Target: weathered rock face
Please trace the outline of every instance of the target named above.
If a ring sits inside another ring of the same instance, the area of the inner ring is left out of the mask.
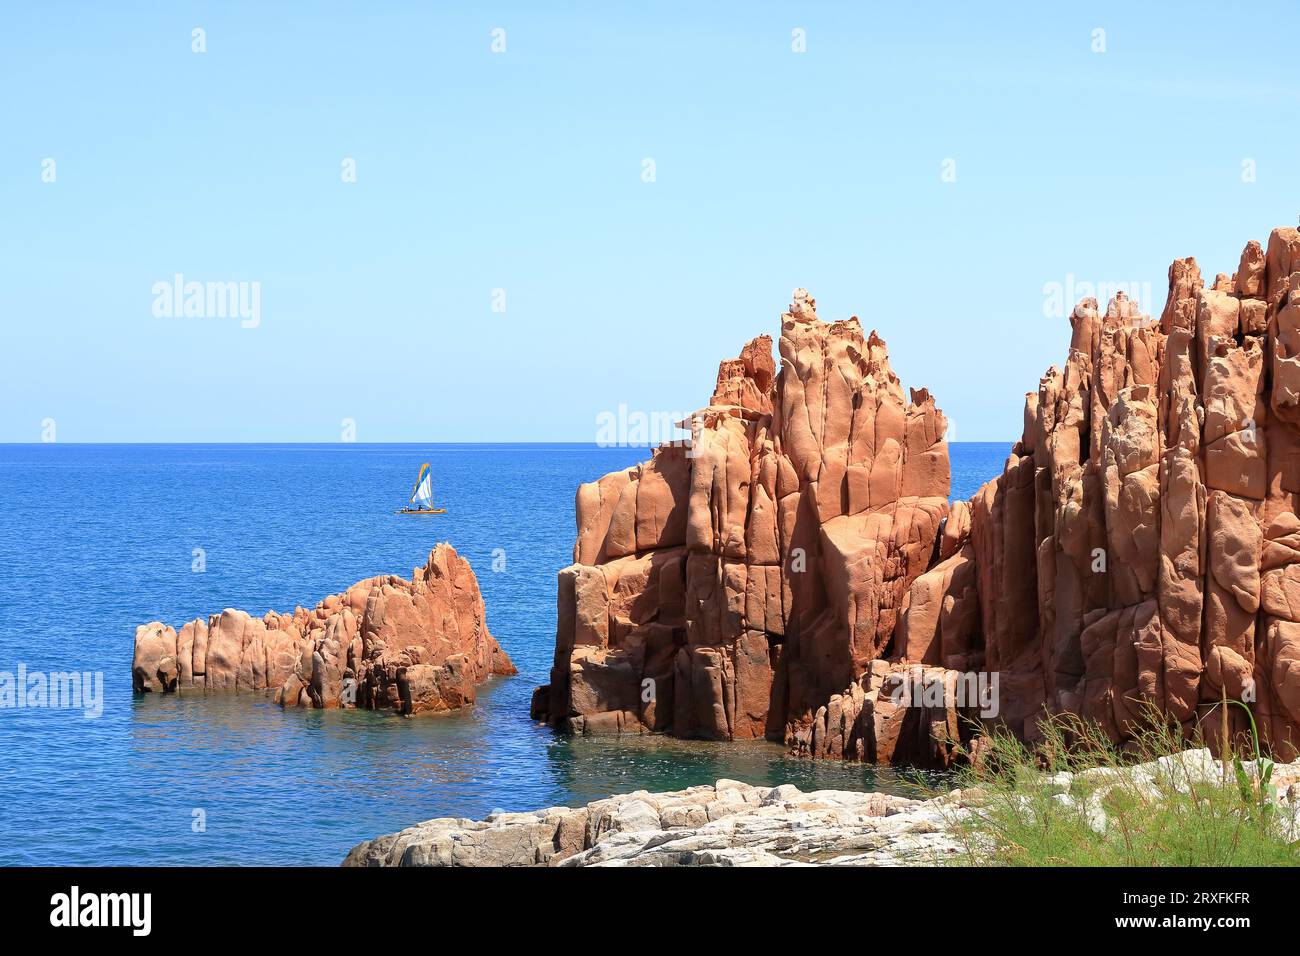
[[[574,563],[559,574],[557,647],[551,683],[534,694],[533,716],[583,733],[656,731],[710,739],[773,738],[823,754],[889,759],[899,739],[907,743],[933,716],[956,725],[954,708],[938,703],[939,715],[913,713],[907,721],[875,711],[875,700],[888,672],[868,668],[888,652],[911,585],[934,564],[948,511],[949,471],[944,418],[924,389],[906,398],[876,333],[864,336],[857,319],[827,324],[817,318],[812,298],[801,289],[782,321],[779,376],[767,335],[750,341],[737,359],[721,363],[712,403],[693,417],[690,447],[660,447],[650,462],[579,487]],[[974,617],[974,588],[963,571],[971,598],[944,618]],[[889,742],[883,754],[876,743],[878,721]],[[948,543],[954,552],[964,546],[964,532]]]
[[[415,569],[411,581],[392,575],[370,578],[322,601],[312,610],[297,608],[290,614],[270,612],[260,619],[235,609],[186,623],[179,631],[156,621],[136,629],[132,684],[137,692],[273,691],[280,704],[322,708],[358,706],[410,714],[454,710],[475,702],[475,687],[490,675],[514,675],[516,669],[486,627],[483,601],[472,568],[449,544],[437,544],[424,567]]]
[[[811,756],[946,761],[975,704],[1032,742],[1043,713],[1074,712],[1098,721],[1117,743],[1130,738],[1143,711],[1152,707],[1219,746],[1219,714],[1210,712],[1223,695],[1249,703],[1266,746],[1286,761],[1300,749],[1300,232],[1286,227],[1246,246],[1234,277],[1220,275],[1207,287],[1193,258],[1173,262],[1163,315],[1152,321],[1121,293],[1102,312],[1092,298],[1077,304],[1066,365],[1050,368],[1026,401],[1023,431],[998,477],[949,509],[945,421],[924,389],[906,402],[876,334],[864,338],[856,319],[825,325],[802,289],[783,320],[777,376],[765,336],[722,365],[713,401],[694,421],[692,449],[660,449],[651,462],[580,488],[575,564],[561,572],[557,648],[550,684],[534,696],[534,715],[578,732],[644,729],[718,738],[769,736]],[[974,673],[996,681],[995,701],[960,692]],[[1250,719],[1233,707],[1232,730],[1244,734]],[[934,693],[897,694],[917,682]]]
[[[1073,310],[1071,347],[1063,370],[1053,367],[1026,401],[1025,430],[1000,475],[972,499],[972,534],[981,619],[963,638],[984,642],[988,668],[1002,670],[1003,717],[1028,739],[1036,737],[1035,715],[1046,710],[1079,712],[1100,722],[1117,742],[1130,736],[1141,707],[1155,705],[1190,732],[1208,718],[1206,737],[1217,746],[1220,714],[1209,710],[1224,695],[1251,703],[1262,737],[1286,761],[1296,757],[1300,735],[1300,607],[1288,600],[1292,581],[1300,579],[1300,403],[1300,233],[1278,228],[1264,250],[1258,242],[1248,244],[1232,279],[1222,274],[1207,288],[1193,258],[1172,263],[1167,303],[1158,322],[1139,314],[1121,294],[1102,312],[1090,298]],[[1244,733],[1250,721],[1234,707],[1234,730]]]
[[[716,784],[667,793],[638,792],[610,797],[575,809],[555,807],[533,812],[498,813],[483,821],[443,817],[361,843],[348,854],[344,866],[502,867],[507,866],[682,866],[935,865],[959,854],[961,839],[947,830],[966,813],[953,795],[924,802],[886,794],[827,791],[804,793],[792,785],[767,788],[721,779]]]

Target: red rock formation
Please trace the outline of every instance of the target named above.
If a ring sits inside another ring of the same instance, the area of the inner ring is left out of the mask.
[[[352,706],[392,709],[404,714],[452,710],[474,703],[476,685],[491,675],[515,674],[514,666],[487,629],[483,602],[470,564],[445,543],[436,545],[424,567],[415,569],[410,581],[391,575],[370,578],[322,601],[312,610],[297,608],[290,614],[270,612],[260,619],[233,609],[185,624],[179,632],[156,621],[136,629],[132,684],[137,692],[273,691],[280,704],[329,708]]]
[[[1003,715],[1027,740],[1035,738],[1037,713],[1078,712],[1099,721],[1118,743],[1131,735],[1142,708],[1153,704],[1191,733],[1201,722],[1211,744],[1217,746],[1219,713],[1210,713],[1222,694],[1251,704],[1262,735],[1283,760],[1295,758],[1300,729],[1300,604],[1294,612],[1286,596],[1299,557],[1300,397],[1300,297],[1300,233],[1280,228],[1270,236],[1267,253],[1253,240],[1244,250],[1236,273],[1206,288],[1194,259],[1176,260],[1169,270],[1169,296],[1158,323],[1139,314],[1121,294],[1101,314],[1094,299],[1081,302],[1071,317],[1073,336],[1064,371],[1052,368],[1026,403],[1026,427],[1000,477],[985,485],[972,501],[972,526],[982,620],[962,637],[984,642],[989,669],[1001,669]],[[1239,733],[1249,726],[1245,713],[1233,708],[1232,722]]]
[[[557,648],[551,683],[534,694],[533,716],[582,733],[653,730],[709,739],[775,738],[848,756],[877,756],[874,733],[852,733],[866,697],[877,694],[889,672],[868,668],[888,650],[910,586],[931,566],[948,508],[949,473],[944,418],[924,389],[907,400],[888,362],[884,342],[873,333],[865,338],[857,319],[823,324],[805,290],[797,290],[790,311],[783,316],[778,377],[769,336],[753,339],[736,360],[722,362],[711,404],[693,417],[691,447],[660,447],[649,462],[578,488],[575,563],[559,574]]]
[[[578,732],[646,729],[722,739],[769,736],[813,756],[945,762],[966,721],[989,700],[969,693],[977,673],[996,681],[996,718],[1032,742],[1043,714],[1069,712],[1093,718],[1120,744],[1152,706],[1217,747],[1222,695],[1249,703],[1266,745],[1288,762],[1300,749],[1300,232],[1286,227],[1246,246],[1235,274],[1206,286],[1193,258],[1173,262],[1163,315],[1153,322],[1121,293],[1101,312],[1092,298],[1077,305],[1065,368],[1051,368],[1026,400],[1023,431],[999,476],[949,511],[945,421],[924,389],[906,401],[875,333],[864,339],[856,319],[825,325],[802,289],[783,321],[777,377],[765,336],[722,365],[712,404],[696,416],[691,449],[660,449],[651,462],[580,488],[575,564],[561,572],[556,659],[550,684],[534,696],[534,715]],[[1244,734],[1250,719],[1233,707],[1231,725]]]

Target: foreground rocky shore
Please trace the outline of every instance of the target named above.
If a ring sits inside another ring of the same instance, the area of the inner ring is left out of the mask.
[[[806,793],[791,785],[764,787],[723,779],[711,785],[664,793],[641,791],[609,797],[578,808],[550,808],[529,812],[493,814],[484,820],[439,818],[361,843],[348,853],[343,866],[515,867],[568,866],[927,866],[973,862],[966,852],[972,838],[960,832],[988,797],[979,787],[922,800],[885,794],[824,790]],[[1100,767],[1076,773],[1043,774],[1029,793],[1078,810],[1097,834],[1113,827],[1104,798],[1117,788],[1150,801],[1194,787],[1224,786],[1223,766],[1206,748],[1178,753],[1128,768]],[[1300,762],[1275,766],[1262,792],[1279,808],[1275,824],[1280,837],[1290,843],[1300,837]],[[1241,770],[1256,779],[1256,762],[1246,762]],[[1235,771],[1226,786],[1237,787]]]
[[[924,801],[883,794],[827,790],[805,793],[793,786],[757,787],[724,778],[714,784],[665,793],[635,792],[599,800],[577,809],[551,808],[532,812],[494,814],[485,820],[437,819],[360,844],[347,855],[344,866],[690,866],[901,865],[908,862],[938,862],[958,851],[958,844],[945,830],[945,811],[953,809],[950,799]]]

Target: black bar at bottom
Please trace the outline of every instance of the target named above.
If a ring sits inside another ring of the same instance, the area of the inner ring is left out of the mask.
[[[638,947],[670,922],[724,919],[736,931],[763,936],[782,924],[798,928],[799,939],[873,929],[903,939],[937,933],[954,945],[963,937],[994,942],[1040,931],[1065,939],[1198,933],[1203,938],[1230,942],[1244,931],[1289,929],[1296,884],[1289,872],[1250,869],[1050,870],[947,868],[678,869],[606,870],[395,870],[187,868],[0,868],[0,918],[8,931],[120,941],[166,940],[170,945],[282,942],[332,947],[375,931],[384,939],[431,933],[446,942],[451,932],[484,933],[486,939],[516,935],[537,945],[592,939],[600,924],[608,924],[607,950],[618,938]]]

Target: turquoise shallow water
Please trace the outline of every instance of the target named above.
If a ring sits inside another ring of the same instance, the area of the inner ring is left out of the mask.
[[[103,714],[92,720],[70,710],[0,708],[0,864],[220,863],[336,864],[358,840],[430,818],[575,804],[634,789],[667,790],[727,778],[800,787],[907,791],[909,782],[887,769],[790,759],[777,744],[681,742],[663,738],[567,739],[531,723],[527,714],[531,689],[546,680],[553,648],[556,571],[571,561],[576,484],[645,458],[646,449],[575,445],[338,445],[314,446],[0,446],[0,671],[101,671],[104,676]],[[364,577],[389,571],[408,575],[438,540],[448,540],[473,563],[485,598],[489,627],[513,658],[521,675],[488,682],[471,714],[411,720],[364,712],[282,711],[266,698],[132,696],[129,670],[135,625],[156,619],[175,624],[231,606],[255,612],[312,604]],[[966,497],[1001,468],[1009,444],[953,444],[953,496]],[[390,513],[403,503],[420,461],[432,462],[436,497],[450,512],[439,518],[404,519]],[[204,549],[206,571],[191,571],[195,548]],[[505,570],[491,571],[494,549],[505,552]]]

